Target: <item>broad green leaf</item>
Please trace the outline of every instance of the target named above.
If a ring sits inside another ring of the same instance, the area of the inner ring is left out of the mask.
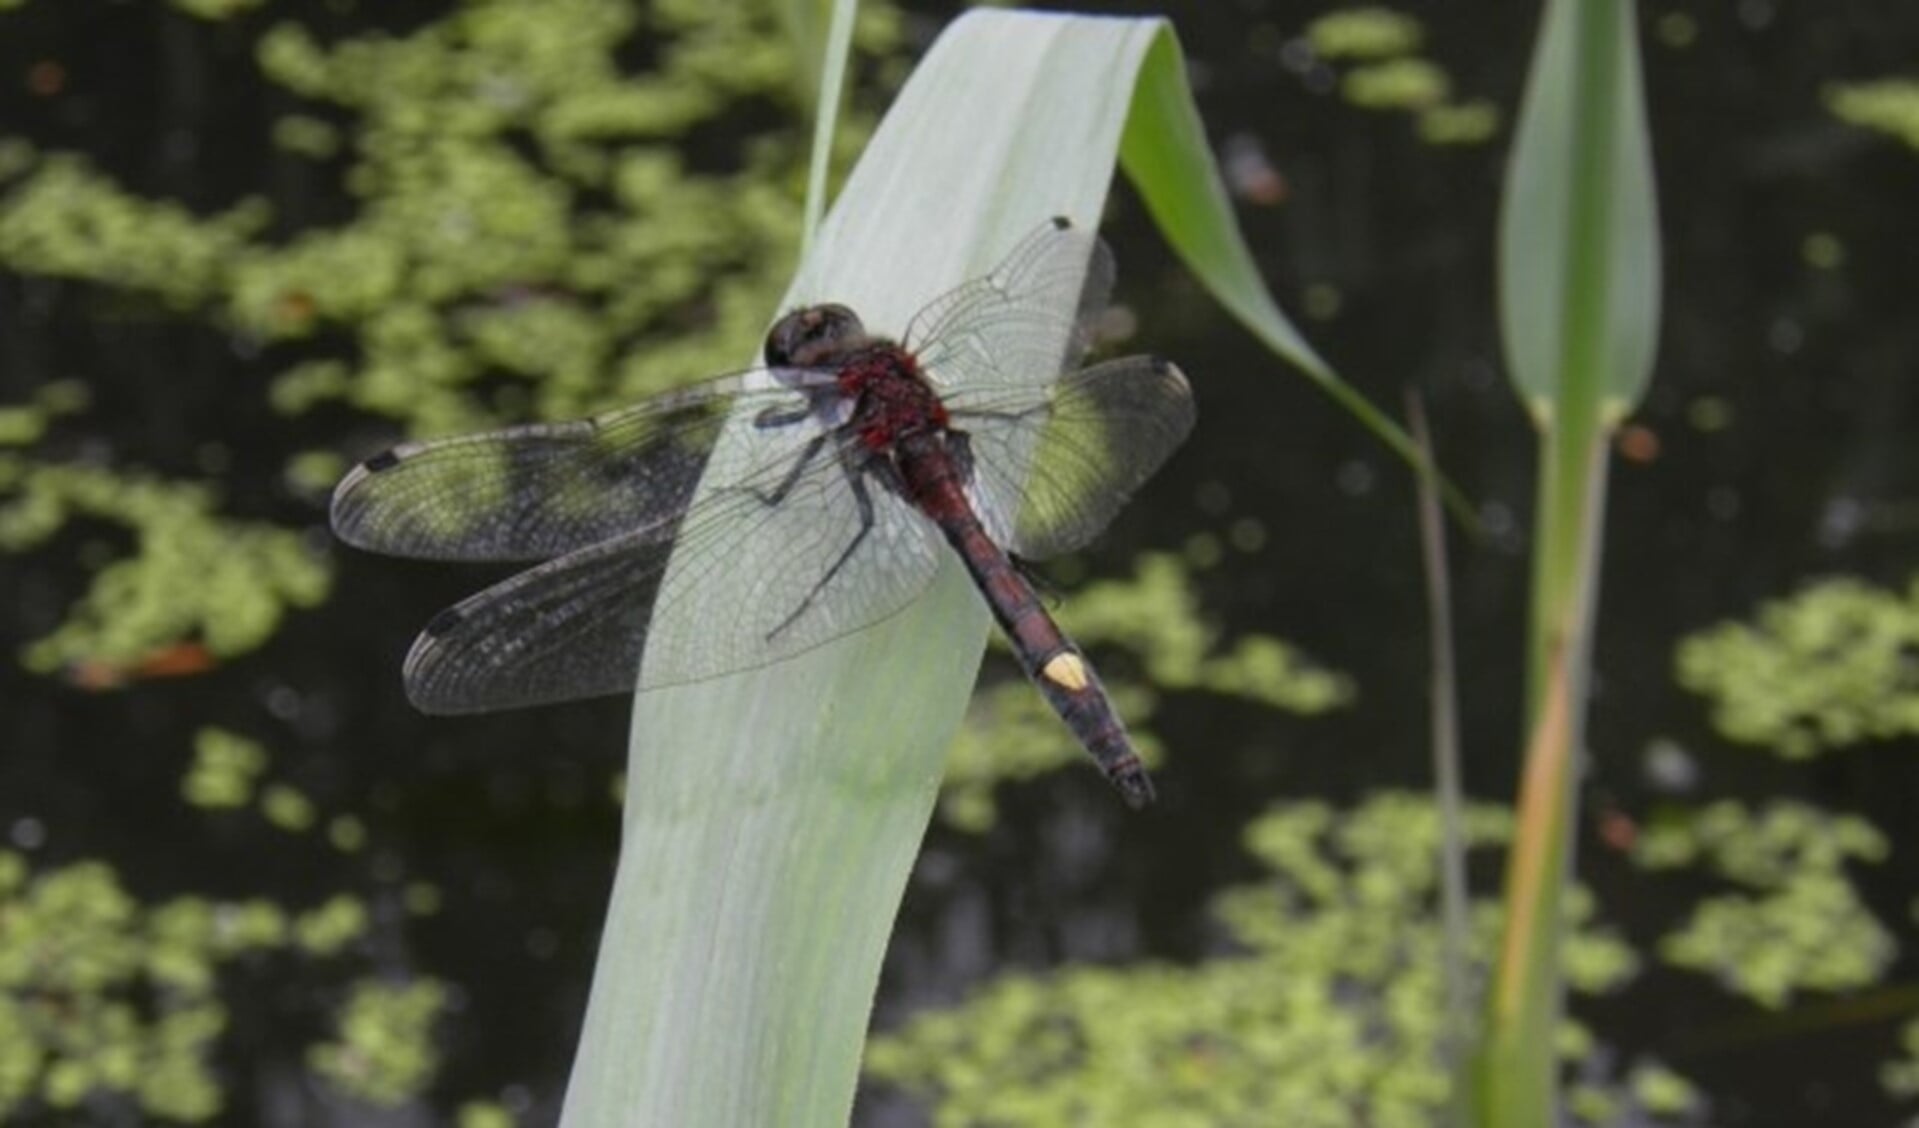
[[[1424,455],[1404,431],[1343,380],[1318,356],[1280,309],[1262,280],[1230,207],[1188,87],[1176,40],[1170,33],[1155,41],[1132,93],[1132,103],[1120,153],[1122,164],[1166,239],[1220,303],[1273,352],[1293,363],[1413,468],[1425,474],[1431,469]],[[1445,478],[1433,475],[1449,508],[1471,527],[1477,527],[1468,502]]]
[[[1614,421],[1633,409],[1649,377],[1657,336],[1660,299],[1660,246],[1633,4],[1624,0],[1548,0],[1504,188],[1499,247],[1501,321],[1511,375],[1530,411],[1542,422],[1563,411],[1566,395],[1590,397],[1601,420]]]
[[[563,1118],[567,1125],[825,1125],[846,1123],[884,946],[981,658],[988,615],[954,560],[922,600],[878,626],[771,668],[649,692],[636,699],[629,759],[627,819],[612,903]],[[1165,22],[978,10],[956,21],[935,44],[886,116],[804,258],[785,305],[832,299],[853,306],[877,332],[898,333],[923,302],[989,269],[1023,236],[1055,214],[1095,228],[1121,151],[1155,217],[1198,275],[1270,344],[1326,382],[1331,376],[1263,291],[1233,219],[1187,91],[1176,40]],[[664,607],[656,633],[699,631]],[[1206,373],[1195,374],[1203,410]]]

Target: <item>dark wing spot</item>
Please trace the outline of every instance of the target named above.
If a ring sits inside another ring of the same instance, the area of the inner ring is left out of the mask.
[[[363,464],[365,470],[370,473],[377,473],[391,468],[401,462],[401,457],[396,449],[389,449],[367,460]]]
[[[1052,217],[1050,221],[1053,227],[1057,230],[1063,231],[1071,228],[1072,222],[1068,217],[1062,215]]]
[[[458,607],[450,607],[436,614],[423,630],[423,636],[434,638],[444,637],[461,626],[465,618]]]

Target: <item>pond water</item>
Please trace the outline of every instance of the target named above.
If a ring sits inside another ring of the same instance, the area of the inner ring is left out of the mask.
[[[1647,820],[1673,796],[1647,769],[1650,748],[1683,748],[1694,799],[1792,797],[1866,817],[1893,839],[1890,858],[1858,875],[1873,913],[1910,942],[1919,765],[1912,736],[1789,764],[1714,733],[1707,702],[1674,684],[1679,638],[1832,574],[1903,589],[1919,549],[1919,307],[1913,296],[1919,150],[1838,120],[1824,102],[1830,83],[1908,73],[1919,54],[1919,7],[1886,3],[1741,3],[1644,5],[1646,65],[1666,259],[1663,331],[1653,384],[1611,474],[1580,866],[1614,924],[1649,951],[1698,891],[1645,880],[1602,831]],[[620,825],[608,782],[623,760],[627,704],[617,700],[474,719],[424,719],[400,698],[397,659],[428,614],[479,586],[471,572],[328,549],[338,570],[323,608],[292,611],[262,649],[202,674],[95,693],[0,662],[0,830],[35,870],[100,857],[142,898],[263,896],[306,907],[349,887],[370,906],[368,966],[422,971],[460,986],[437,1097],[500,1096],[540,1124],[556,1110],[586,994]],[[1000,789],[998,822],[982,835],[936,825],[908,894],[877,1002],[881,1029],[1012,968],[1214,955],[1221,940],[1208,900],[1260,872],[1239,845],[1242,826],[1276,800],[1428,788],[1426,615],[1410,478],[1375,439],[1228,320],[1173,261],[1123,185],[1107,226],[1139,332],[1129,345],[1175,358],[1192,377],[1201,409],[1197,434],[1085,561],[1092,576],[1124,575],[1132,558],[1255,517],[1264,543],[1192,573],[1206,614],[1227,633],[1279,635],[1357,684],[1355,705],[1315,718],[1173,693],[1154,727],[1169,747],[1158,811],[1129,818],[1093,771],[1075,769]],[[1396,411],[1408,386],[1427,404],[1441,465],[1478,505],[1490,536],[1452,544],[1467,788],[1502,801],[1514,790],[1534,446],[1502,368],[1493,281],[1493,240],[1504,148],[1534,28],[1511,4],[1421,5],[1426,56],[1445,67],[1455,99],[1497,106],[1500,125],[1485,143],[1434,145],[1409,115],[1353,105],[1337,67],[1299,52],[1298,38],[1317,6],[1208,4],[1178,22],[1213,142],[1242,161],[1241,220],[1270,282],[1318,350],[1375,402]],[[252,44],[273,19],[298,18],[324,39],[437,19],[442,6],[284,5],[222,24],[108,3],[36,4],[0,16],[0,133],[87,154],[129,189],[211,215],[250,190],[274,200],[280,232],[340,221],[352,204],[325,176],[261,157],[270,122],[297,102],[251,73]],[[158,317],[97,284],[52,281],[0,250],[0,405],[27,403],[50,379],[84,380],[94,400],[44,453],[220,482],[225,510],[324,539],[320,507],[282,484],[287,453],[316,444],[363,451],[366,420],[333,405],[289,420],[251,391],[280,367],[199,319]],[[1653,963],[1632,991],[1576,1009],[1608,1044],[1657,1056],[1704,1087],[1714,1125],[1885,1124],[1902,1112],[1876,1081],[1911,1007],[1824,1008],[1797,1024]],[[355,1123],[302,1088],[297,1068],[342,978],[309,980],[268,958],[242,969],[222,1055],[235,1123]],[[350,867],[266,824],[199,811],[176,799],[196,732],[212,724],[269,742],[281,773],[326,809],[358,812],[372,846]],[[9,651],[50,631],[96,567],[132,547],[122,525],[83,520],[28,553],[0,556],[0,636]],[[924,1122],[910,1101],[879,1090],[863,1094],[857,1122],[873,1127]],[[421,882],[433,886],[436,912],[410,911]],[[1909,982],[1915,965],[1903,957],[1885,982]]]

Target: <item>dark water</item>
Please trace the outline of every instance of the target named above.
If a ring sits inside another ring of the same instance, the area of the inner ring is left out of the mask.
[[[1615,463],[1609,505],[1587,811],[1650,809],[1639,753],[1653,737],[1675,737],[1697,753],[1706,796],[1794,796],[1867,816],[1896,839],[1892,860],[1863,878],[1874,911],[1897,928],[1919,876],[1910,829],[1919,776],[1910,740],[1790,767],[1720,743],[1670,675],[1674,640],[1823,574],[1847,573],[1903,585],[1919,545],[1915,524],[1850,522],[1849,514],[1892,512],[1919,492],[1919,304],[1912,298],[1919,154],[1833,120],[1819,102],[1825,82],[1908,71],[1919,54],[1919,7],[1888,3],[1650,6],[1643,19],[1681,10],[1697,20],[1697,42],[1683,50],[1646,45],[1666,266],[1665,328],[1652,390],[1636,418],[1661,440],[1655,461]],[[377,853],[363,892],[388,914],[406,880],[441,881],[447,906],[438,916],[377,930],[383,966],[425,968],[467,987],[440,1091],[451,1099],[523,1084],[538,1119],[561,1092],[593,959],[619,824],[603,783],[623,757],[625,704],[606,702],[473,720],[424,720],[399,699],[396,661],[425,615],[474,587],[471,575],[343,553],[326,610],[295,615],[265,651],[198,679],[89,696],[0,665],[0,825],[42,865],[105,856],[144,897],[189,890],[308,903],[339,884],[325,850],[262,849],[256,831],[213,831],[173,799],[191,732],[205,723],[271,734],[280,772],[327,802],[366,812]],[[1092,560],[1103,573],[1221,523],[1197,501],[1225,489],[1231,515],[1263,518],[1269,546],[1201,577],[1208,610],[1232,631],[1277,633],[1357,679],[1359,707],[1313,721],[1175,698],[1159,726],[1174,748],[1160,813],[1128,821],[1091,771],[1003,789],[1002,824],[981,839],[934,829],[888,962],[877,1017],[883,1025],[1006,968],[1207,952],[1207,897],[1253,872],[1235,836],[1271,800],[1426,786],[1424,609],[1409,480],[1372,438],[1232,325],[1182,276],[1121,187],[1109,232],[1122,264],[1121,296],[1146,312],[1139,342],[1195,375],[1200,430]],[[1503,378],[1495,319],[1491,247],[1504,143],[1444,150],[1420,143],[1406,118],[1357,110],[1282,63],[1280,47],[1319,7],[1242,2],[1179,18],[1213,139],[1256,138],[1286,179],[1284,206],[1243,208],[1246,232],[1287,309],[1304,309],[1309,286],[1336,287],[1338,313],[1303,325],[1317,348],[1377,402],[1395,409],[1409,384],[1427,400],[1443,465],[1501,532],[1483,547],[1453,546],[1469,789],[1492,799],[1512,794],[1533,456],[1529,427]],[[130,189],[212,211],[246,190],[272,194],[288,228],[337,221],[346,203],[326,184],[261,155],[266,123],[292,105],[250,78],[251,23],[211,26],[129,5],[40,3],[0,24],[0,123],[46,147],[85,150]],[[115,457],[190,477],[207,436],[231,449],[230,510],[319,529],[320,512],[276,486],[278,463],[319,424],[279,419],[230,388],[272,373],[199,325],[102,317],[100,291],[0,275],[0,402],[19,402],[48,377],[87,374]],[[1621,999],[1581,1008],[1605,1039],[1659,1054],[1709,1090],[1720,1125],[1882,1124],[1894,1118],[1874,1083],[1899,1018],[1689,1045],[1682,1031],[1752,1026],[1750,1005],[1658,970]],[[1419,7],[1458,93],[1515,106],[1532,31],[1529,6],[1477,3]],[[245,973],[272,1006],[235,1008],[235,1106],[265,1100],[310,1037],[323,1001],[264,966]],[[81,588],[73,537],[28,557],[4,559],[0,638],[36,638]],[[1584,873],[1633,940],[1649,945],[1680,913],[1603,848],[1584,842]],[[19,76],[43,57],[67,63],[72,97],[28,99]],[[282,8],[327,36],[361,30],[366,21],[318,4]],[[1819,231],[1845,247],[1838,270],[1808,267],[1801,245]],[[1706,434],[1688,422],[1702,397],[1722,401],[1732,425]],[[863,1103],[866,1123],[896,1123],[904,1110],[880,1094]],[[441,9],[412,3],[377,17],[395,29]]]

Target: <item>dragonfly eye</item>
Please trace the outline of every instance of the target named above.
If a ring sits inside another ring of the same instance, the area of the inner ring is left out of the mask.
[[[769,332],[764,347],[765,362],[771,366],[815,366],[828,362],[837,351],[865,339],[863,324],[851,309],[839,304],[821,304],[796,310],[782,317]]]

